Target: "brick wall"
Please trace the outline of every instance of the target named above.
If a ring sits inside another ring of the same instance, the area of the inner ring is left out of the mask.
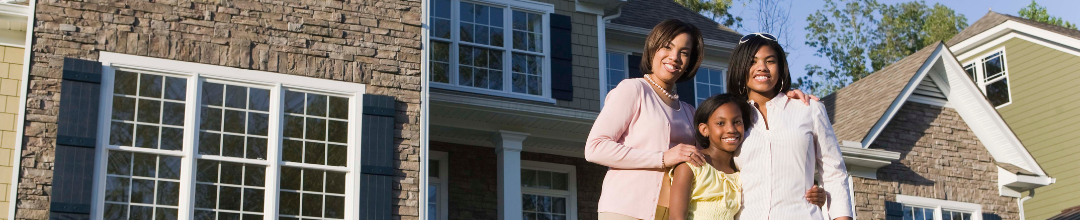
[[[447,152],[448,156],[449,175],[448,206],[450,219],[497,219],[498,212],[497,187],[498,174],[497,169],[497,159],[494,148],[473,146],[439,142],[431,142],[429,146],[431,151]],[[578,219],[597,219],[596,211],[604,176],[608,168],[588,162],[581,158],[526,152],[522,152],[520,159],[524,160],[573,165],[576,171],[577,203]]]
[[[954,109],[910,102],[906,102],[870,148],[887,150],[901,153],[901,160],[878,170],[878,180],[854,177],[855,205],[859,219],[885,219],[884,201],[896,201],[897,194],[971,203],[980,204],[984,213],[998,214],[1003,219],[1018,219],[1018,209],[1015,198],[998,196],[997,183],[997,168],[989,153]]]
[[[26,142],[22,156],[16,219],[47,219],[51,187],[62,64],[65,57],[97,60],[100,51],[104,51],[312,77],[367,84],[367,93],[395,96],[397,101],[395,141],[398,154],[394,209],[395,219],[418,219],[419,119],[421,28],[421,0],[344,1],[332,0],[316,1],[226,0],[85,1],[51,0],[37,2],[34,23],[30,78],[27,101]]]
[[[13,182],[11,177],[14,166],[15,157],[16,131],[20,98],[20,83],[22,79],[23,60],[24,48],[0,46],[0,219],[6,219],[9,213],[10,195],[10,187]]]

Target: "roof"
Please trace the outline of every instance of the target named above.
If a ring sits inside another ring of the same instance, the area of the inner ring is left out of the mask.
[[[940,43],[936,43],[926,47],[907,57],[841,89],[821,99],[825,105],[833,123],[834,130],[838,140],[862,141],[869,133],[877,122],[882,118],[893,102],[900,96],[903,89],[933,53]]]
[[[1073,220],[1080,219],[1080,206],[1077,206],[1073,207],[1062,210],[1060,214],[1054,216],[1047,219],[1048,220]]]
[[[991,11],[963,30],[948,41],[947,45],[952,46],[971,38],[992,28],[1007,21],[1013,21],[1067,36],[1076,39],[1080,39],[1080,30],[1072,29],[1014,16],[1005,14],[1001,14]]]
[[[654,26],[667,19],[676,18],[688,23],[692,24],[700,29],[704,38],[725,42],[736,43],[743,35],[706,17],[696,12],[692,11],[673,1],[669,0],[628,0],[622,7],[621,15],[617,18],[611,21],[612,23],[636,27],[651,30]]]

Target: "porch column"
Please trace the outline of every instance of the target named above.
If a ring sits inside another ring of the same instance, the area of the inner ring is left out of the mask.
[[[500,130],[495,136],[493,143],[495,144],[498,163],[498,220],[517,220],[522,219],[523,215],[522,199],[521,195],[521,166],[520,153],[522,150],[522,144],[529,134],[525,133]]]

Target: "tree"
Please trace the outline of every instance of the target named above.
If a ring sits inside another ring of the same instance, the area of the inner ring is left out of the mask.
[[[931,8],[922,1],[916,1],[888,5],[880,4],[873,0],[846,0],[842,9],[833,0],[826,0],[826,7],[810,15],[806,45],[817,48],[815,56],[824,57],[830,60],[829,66],[809,65],[805,67],[808,75],[797,79],[797,86],[818,96],[825,96],[851,83],[859,80],[931,44],[949,39],[967,26],[967,21],[964,16],[941,4],[936,4]]]
[[[1077,25],[1064,20],[1059,17],[1049,15],[1047,9],[1043,6],[1038,5],[1034,0],[1030,4],[1019,11],[1020,18],[1021,17],[1049,24],[1054,25],[1060,26],[1072,29],[1077,29]]]
[[[760,32],[769,33],[779,38],[778,42],[788,51],[798,50],[794,47],[799,44],[791,44],[791,35],[787,33],[791,30],[790,15],[790,10],[793,1],[789,0],[748,0],[745,4],[750,5],[754,13],[754,19],[757,25],[754,30],[741,30],[745,33],[749,33]]]
[[[741,27],[742,18],[733,15],[728,12],[733,3],[732,0],[672,0],[675,2],[693,11],[696,11],[705,15],[713,19],[724,26],[733,27]]]

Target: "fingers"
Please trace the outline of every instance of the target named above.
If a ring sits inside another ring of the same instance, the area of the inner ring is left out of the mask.
[[[815,96],[816,95],[809,94],[808,97],[809,95],[810,99],[817,101],[820,101],[819,97]]]

